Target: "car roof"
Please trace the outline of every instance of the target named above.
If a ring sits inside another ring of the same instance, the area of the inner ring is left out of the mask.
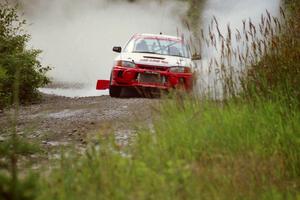
[[[164,38],[174,40],[182,40],[182,38],[180,37],[173,36],[169,35],[157,34],[141,33],[137,34],[135,34],[134,37],[151,37]]]

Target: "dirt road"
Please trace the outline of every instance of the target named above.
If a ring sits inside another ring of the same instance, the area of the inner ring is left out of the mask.
[[[21,107],[18,120],[17,132],[21,137],[25,137],[42,145],[43,148],[50,149],[57,149],[56,147],[72,144],[83,148],[89,140],[99,134],[115,134],[116,138],[121,145],[125,144],[130,136],[134,131],[137,126],[148,126],[151,122],[151,106],[160,101],[156,99],[135,98],[123,99],[115,99],[108,96],[77,98],[71,98],[48,95],[43,95],[43,101],[39,104]],[[9,128],[11,125],[10,117],[12,111],[4,111],[0,116],[0,142],[6,140],[10,136]]]

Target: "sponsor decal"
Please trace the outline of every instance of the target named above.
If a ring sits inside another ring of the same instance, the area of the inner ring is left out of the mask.
[[[155,59],[140,59],[140,62],[150,62],[154,63],[152,62],[156,63],[169,64],[169,62],[161,60]]]

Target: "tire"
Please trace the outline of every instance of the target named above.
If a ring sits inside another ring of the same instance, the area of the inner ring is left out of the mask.
[[[114,86],[110,86],[109,91],[110,98],[111,97],[117,98],[121,97],[122,87]]]

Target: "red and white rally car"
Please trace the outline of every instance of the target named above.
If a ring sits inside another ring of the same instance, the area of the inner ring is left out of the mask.
[[[110,80],[98,80],[97,87],[98,90],[109,89],[110,97],[120,97],[123,89],[126,88],[134,88],[142,90],[148,88],[164,90],[169,90],[173,88],[183,88],[189,91],[193,86],[193,77],[192,70],[194,65],[190,51],[190,49],[183,37],[176,37],[164,35],[146,34],[136,34],[128,42],[124,49],[120,47],[114,47],[112,51],[120,53],[116,58],[111,74]]]

